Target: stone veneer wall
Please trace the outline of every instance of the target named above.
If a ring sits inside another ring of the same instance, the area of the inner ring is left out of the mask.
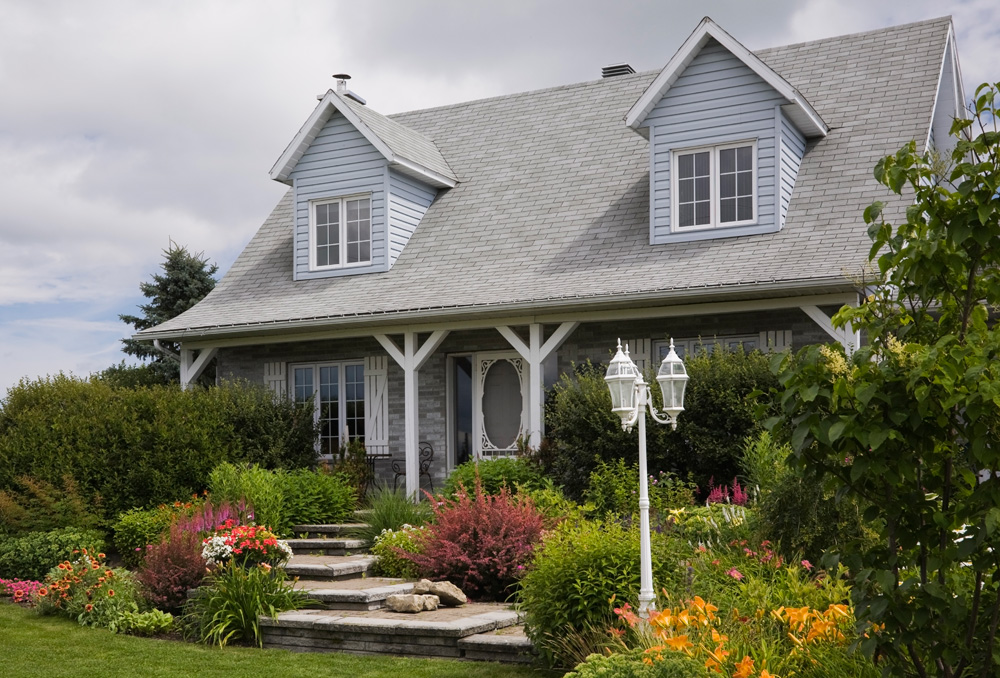
[[[558,352],[557,367],[559,373],[571,370],[573,364],[590,360],[596,363],[607,362],[619,336],[623,339],[649,338],[657,340],[669,337],[700,337],[708,339],[714,336],[752,334],[772,330],[792,330],[794,350],[811,343],[827,342],[831,338],[799,309],[631,321],[583,323],[568,338]],[[447,356],[478,351],[508,351],[512,349],[495,329],[452,332],[421,369],[419,376],[419,439],[431,443],[436,452],[431,471],[435,490],[440,490],[447,475]],[[303,363],[358,359],[385,352],[372,337],[349,339],[288,343],[223,349],[219,351],[217,372],[221,378],[237,378],[263,384],[265,362]],[[403,370],[390,358],[388,380],[389,447],[396,459],[403,459],[404,418]],[[380,461],[377,470],[382,481],[393,482],[390,461]],[[426,479],[422,479],[422,487],[429,489]],[[828,314],[837,309],[824,308]]]

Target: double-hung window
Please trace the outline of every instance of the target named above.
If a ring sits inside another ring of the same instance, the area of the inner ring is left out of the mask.
[[[743,225],[756,223],[756,143],[752,141],[676,151],[672,154],[673,163],[672,208],[674,231],[679,231]]]
[[[335,199],[313,201],[310,205],[310,267],[315,270],[364,265],[371,263],[372,230],[371,225],[371,196],[355,196]]]
[[[365,441],[365,388],[363,363],[339,362],[308,365],[296,365],[291,368],[291,387],[294,400],[299,403],[313,403],[316,420],[320,426],[319,453],[324,456],[332,456],[349,440]]]

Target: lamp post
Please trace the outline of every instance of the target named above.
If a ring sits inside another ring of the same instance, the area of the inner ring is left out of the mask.
[[[656,379],[660,385],[663,398],[663,419],[652,402],[650,390],[634,362],[629,357],[627,344],[624,351],[619,338],[616,354],[610,362],[605,378],[612,398],[612,410],[621,418],[623,430],[628,431],[638,422],[640,491],[639,498],[640,524],[640,588],[638,613],[642,619],[648,618],[649,610],[654,608],[655,595],[653,590],[651,556],[645,416],[647,410],[656,422],[670,425],[676,429],[678,415],[683,411],[684,392],[688,378],[683,362],[676,353],[671,339],[670,350],[661,363]]]

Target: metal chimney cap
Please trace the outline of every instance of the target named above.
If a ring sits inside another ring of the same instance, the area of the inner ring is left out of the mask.
[[[341,80],[350,80],[351,76],[347,74],[335,74],[332,76],[334,79]]]

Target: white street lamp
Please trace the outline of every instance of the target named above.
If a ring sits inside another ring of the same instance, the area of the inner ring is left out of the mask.
[[[640,490],[639,499],[640,521],[640,588],[638,614],[645,620],[654,607],[655,595],[653,589],[652,578],[645,420],[646,410],[660,424],[669,424],[676,429],[678,415],[683,411],[684,392],[688,378],[683,362],[675,352],[672,338],[669,353],[662,361],[657,376],[663,396],[663,419],[653,404],[649,388],[635,364],[628,355],[627,344],[624,352],[619,338],[616,354],[611,361],[605,377],[612,398],[612,411],[621,417],[623,430],[630,431],[638,421]]]

